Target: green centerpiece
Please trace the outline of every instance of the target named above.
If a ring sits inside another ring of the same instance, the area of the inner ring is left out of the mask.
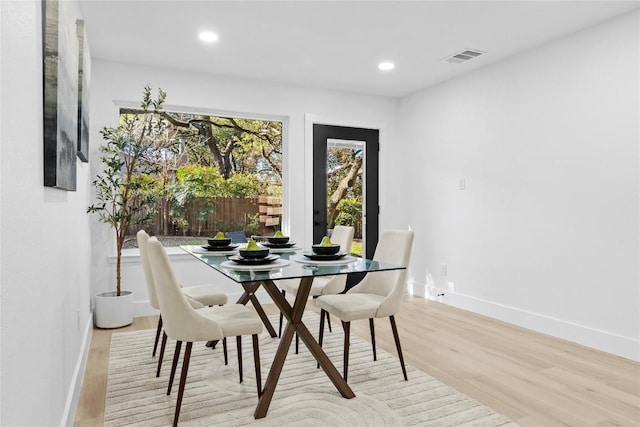
[[[321,244],[316,244],[312,245],[312,249],[315,254],[322,255],[333,255],[339,252],[340,248],[340,245],[334,244],[328,236],[324,236],[320,243]]]
[[[208,238],[207,241],[210,246],[217,246],[215,247],[228,246],[231,242],[231,238],[227,238],[224,233],[225,232],[220,231],[212,238]]]
[[[249,239],[246,247],[239,250],[240,255],[244,258],[254,259],[258,259],[266,257],[269,253],[269,249],[261,246],[257,244],[255,240]]]

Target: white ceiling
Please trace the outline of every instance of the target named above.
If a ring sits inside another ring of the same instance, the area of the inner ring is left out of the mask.
[[[638,8],[640,1],[310,1],[197,1],[81,0],[81,7],[93,58],[160,67],[165,67],[383,96],[401,97]],[[468,48],[486,51],[486,55],[462,64],[444,63],[443,58]],[[220,35],[217,43],[206,45],[198,40],[198,33],[206,28]],[[380,72],[376,65],[383,60],[395,61],[396,67],[392,72]]]

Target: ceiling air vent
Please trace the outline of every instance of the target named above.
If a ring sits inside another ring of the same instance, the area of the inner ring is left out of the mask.
[[[486,52],[481,51],[473,49],[467,49],[447,57],[442,60],[449,63],[459,63],[466,62],[479,56],[486,53]]]

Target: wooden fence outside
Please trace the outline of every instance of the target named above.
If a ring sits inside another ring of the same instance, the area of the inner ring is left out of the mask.
[[[259,198],[212,198],[210,199],[199,199],[188,202],[182,207],[174,206],[169,202],[160,200],[148,207],[148,211],[153,212],[153,217],[151,221],[143,226],[154,235],[177,236],[200,236],[205,237],[214,235],[219,231],[227,232],[234,231],[245,231],[246,235],[258,234],[263,235],[272,234],[277,226],[267,226],[260,221]],[[133,225],[129,229],[127,234],[134,235],[141,225]]]

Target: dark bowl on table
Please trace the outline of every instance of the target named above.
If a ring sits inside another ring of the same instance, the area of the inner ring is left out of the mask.
[[[323,246],[319,244],[315,244],[313,245],[312,246],[312,250],[315,254],[320,255],[333,255],[339,252],[341,246],[337,244],[333,244],[328,246]]]
[[[267,240],[270,244],[275,244],[277,245],[284,244],[288,243],[290,238],[288,237],[268,237]]]
[[[209,246],[218,247],[229,246],[231,242],[231,238],[213,239],[212,237],[211,239],[207,239]]]
[[[264,248],[266,249],[253,250],[241,249],[239,251],[240,256],[247,259],[258,259],[265,258],[269,253],[270,252],[268,248]]]

